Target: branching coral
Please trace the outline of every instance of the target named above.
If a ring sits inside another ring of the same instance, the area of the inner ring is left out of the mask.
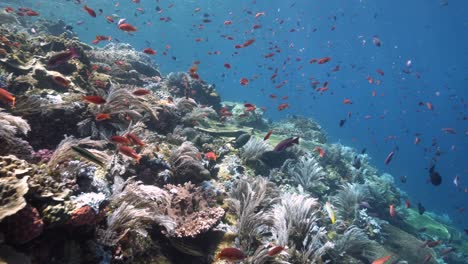
[[[273,236],[279,245],[290,247],[291,260],[296,260],[292,263],[321,263],[321,257],[334,246],[329,242],[324,242],[326,231],[324,227],[319,227],[317,214],[320,210],[320,205],[316,199],[312,198],[306,198],[305,196],[296,194],[284,194],[279,204],[276,205],[271,213],[273,220]]]
[[[16,136],[19,133],[26,135],[31,129],[29,125],[25,120],[20,117],[14,116],[9,114],[5,112],[0,107],[0,145],[2,146],[0,149],[0,155],[5,155],[12,154],[22,158],[28,158],[31,156],[32,148],[29,143],[22,139]]]
[[[210,179],[210,173],[204,166],[202,162],[201,155],[197,148],[190,142],[184,142],[180,147],[174,150],[171,154],[169,161],[173,169],[174,174],[175,178],[175,182],[182,183],[190,181],[196,183],[202,182],[202,181]]]
[[[266,213],[277,201],[279,196],[279,193],[274,184],[262,177],[256,177],[252,179],[243,178],[235,183],[229,195],[229,200],[228,200],[231,210],[235,213],[238,218],[237,224],[238,232],[238,238],[237,245],[245,252],[251,252],[251,247],[256,241],[257,237],[262,235],[268,230],[268,226],[272,225],[272,216]]]
[[[327,188],[322,181],[325,176],[323,169],[318,162],[313,156],[302,156],[295,165],[290,165],[287,171],[289,176],[299,185],[301,185],[304,189],[313,193],[314,194],[318,194]]]
[[[351,183],[346,183],[348,184],[342,185],[342,189],[332,198],[334,204],[336,208],[336,212],[337,216],[340,220],[347,221],[353,221],[357,216],[359,208],[359,204],[364,201],[371,199],[369,191],[367,186],[361,184]]]
[[[263,140],[260,139],[255,137],[251,137],[247,143],[242,147],[240,154],[241,158],[245,160],[249,161],[257,160],[264,153],[270,149],[271,149],[271,146]]]

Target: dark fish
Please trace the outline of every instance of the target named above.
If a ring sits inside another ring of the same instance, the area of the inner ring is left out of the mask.
[[[435,170],[435,165],[434,165],[430,168],[429,173],[430,177],[430,181],[433,185],[437,186],[441,184],[442,183],[442,179],[440,174],[436,171]]]
[[[468,229],[464,229],[465,236],[466,235],[468,235]]]
[[[292,137],[283,140],[277,144],[273,151],[282,151],[295,144],[299,144],[299,137],[294,138]]]
[[[367,149],[365,148],[364,147],[361,151],[361,154],[365,154]]]
[[[346,119],[342,119],[341,121],[340,119],[339,126],[342,127],[343,127],[344,123],[345,125]]]
[[[423,215],[425,211],[425,207],[420,203],[418,203],[418,211],[420,215]]]
[[[159,11],[163,10],[158,6],[154,9],[159,12]]]
[[[76,146],[72,146],[71,148],[81,156],[103,167],[105,166],[104,162],[92,153],[86,149]]]
[[[237,148],[239,148],[243,146],[250,140],[251,136],[250,134],[244,133],[246,134],[241,134],[243,135],[238,136],[234,143],[234,146]]]
[[[360,169],[362,164],[361,160],[358,156],[357,154],[354,158],[352,165],[354,167],[357,169]]]
[[[407,176],[403,176],[405,175],[401,176],[400,177],[400,182],[402,183],[406,183],[407,181]]]
[[[50,57],[49,61],[47,62],[47,66],[53,68],[58,66],[74,58],[78,58],[79,56],[78,52],[75,47],[70,47],[69,50],[57,53]]]

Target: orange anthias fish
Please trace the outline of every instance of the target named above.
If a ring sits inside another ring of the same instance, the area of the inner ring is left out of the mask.
[[[387,256],[377,259],[372,262],[372,264],[384,264],[391,258],[390,254],[389,256]]]
[[[123,31],[128,32],[133,32],[137,31],[137,28],[130,24],[126,23],[123,23],[119,25],[118,28]]]
[[[391,217],[393,218],[395,215],[396,214],[395,210],[395,206],[393,204],[389,206],[389,212]]]
[[[286,248],[282,246],[276,246],[272,248],[268,251],[267,255],[271,257],[271,256],[275,256],[280,253]]]
[[[106,100],[100,96],[85,96],[82,98],[86,101],[91,102],[89,103],[100,104],[105,104],[106,102]]]
[[[343,100],[343,104],[352,104],[352,101],[350,99],[346,98]]]
[[[84,9],[90,16],[95,17],[96,17],[96,14],[94,10],[90,8],[86,5],[85,4]]]
[[[240,261],[246,258],[247,256],[240,250],[236,248],[224,248],[218,253],[215,259],[215,261],[219,260],[236,261]]]
[[[15,100],[16,100],[14,96],[10,93],[4,89],[2,88],[0,88],[0,100],[8,104],[10,103],[12,108],[16,107],[15,106]]]
[[[119,136],[115,135],[116,136],[111,136],[111,138],[110,138],[113,143],[123,144],[125,145],[129,145],[130,143],[131,142],[127,138],[123,136]]]
[[[325,57],[321,58],[317,60],[317,64],[323,64],[330,61],[331,59],[331,57]]]
[[[97,120],[95,121],[100,121],[107,120],[111,119],[111,118],[110,114],[104,113],[99,113],[101,114],[96,115],[95,119]]]
[[[325,155],[325,151],[324,149],[320,147],[316,147],[314,150],[318,153],[321,158],[323,158]]]
[[[283,103],[281,104],[277,107],[278,109],[278,111],[283,111],[284,109],[289,108],[289,104],[287,103]]]
[[[121,152],[123,154],[136,160],[136,161],[138,164],[141,158],[141,155],[137,154],[137,152],[133,149],[127,146],[122,145],[122,146],[119,147],[119,152]]]
[[[131,94],[138,96],[143,96],[151,93],[152,92],[146,89],[138,89],[132,92],[134,93]]]
[[[67,87],[69,86],[71,82],[68,80],[60,76],[55,76],[51,79],[53,79],[54,83],[56,83],[56,84],[66,88]]]
[[[215,152],[211,151],[206,153],[205,152],[205,157],[209,160],[217,161],[215,160],[217,160],[217,156],[216,156]]]
[[[134,144],[132,145],[144,146],[145,144],[139,137],[132,133],[127,133],[125,136],[129,139],[130,143]]]
[[[264,140],[264,141],[269,139],[273,131],[271,129],[265,136],[263,140]]]
[[[146,54],[151,55],[156,55],[157,53],[154,49],[150,48],[146,48],[142,51]]]
[[[245,110],[245,111],[250,112],[255,110],[256,108],[256,106],[250,103],[246,103],[244,104]]]

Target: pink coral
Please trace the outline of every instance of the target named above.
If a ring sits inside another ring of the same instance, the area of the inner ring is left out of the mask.
[[[26,207],[21,210],[17,213],[7,218],[6,217],[7,228],[5,232],[7,237],[8,241],[14,244],[23,244],[28,242],[34,239],[40,235],[43,231],[44,224],[39,214],[38,210],[30,205],[26,205]]]

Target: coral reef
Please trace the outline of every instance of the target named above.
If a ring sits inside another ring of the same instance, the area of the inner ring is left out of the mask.
[[[407,196],[395,186],[393,175],[377,171],[369,155],[338,143],[328,143],[325,131],[312,119],[296,116],[273,122],[264,118],[265,108],[244,102],[222,102],[215,86],[199,79],[194,73],[176,72],[162,76],[156,63],[157,58],[136,50],[130,45],[115,41],[102,48],[85,44],[75,37],[71,25],[46,19],[29,20],[1,9],[0,14],[0,86],[13,95],[1,101],[0,120],[0,262],[29,263],[212,263],[215,256],[229,248],[241,251],[242,264],[287,263],[372,263],[375,259],[390,255],[392,263],[466,263],[467,237],[448,218],[426,213],[422,215],[415,210],[400,205],[400,201]],[[392,217],[388,212],[389,205],[395,205],[396,214]]]

